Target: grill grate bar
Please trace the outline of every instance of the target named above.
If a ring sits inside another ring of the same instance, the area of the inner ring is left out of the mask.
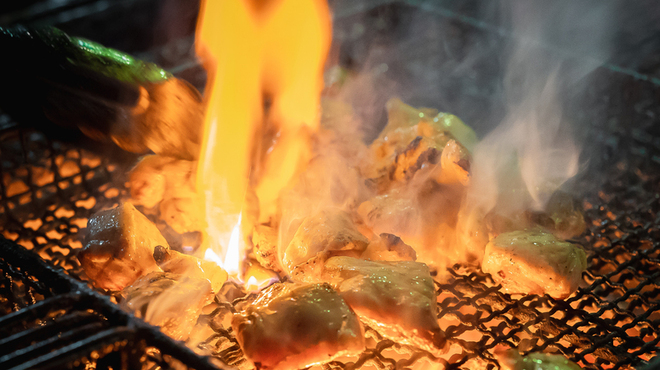
[[[71,330],[54,338],[40,341],[22,351],[0,358],[0,369],[15,366],[19,368],[32,368],[28,364],[43,358],[43,361],[62,356],[79,358],[90,351],[91,346],[104,346],[113,345],[118,338],[112,331],[124,332],[129,330],[131,339],[143,341],[145,345],[154,346],[163,353],[181,361],[198,370],[217,369],[207,358],[199,356],[187,347],[181,345],[163,333],[158,329],[123,311],[106,297],[92,290],[85,284],[51,266],[37,255],[5,239],[0,237],[0,245],[5,263],[11,265],[29,266],[30,275],[40,281],[50,281],[64,294],[69,293],[64,300],[71,300],[73,304],[83,308],[94,310],[99,317],[107,318],[108,322],[120,326],[105,332],[104,335],[93,335],[107,324],[93,323],[78,329]],[[58,298],[37,303],[24,311],[20,311],[2,318],[3,322],[7,325],[16,327],[22,325],[27,320],[44,317],[62,301]],[[31,351],[43,348],[50,351],[49,345],[57,344],[60,339],[71,339],[71,343],[61,343],[65,346],[49,354],[37,353],[37,359],[19,364],[18,360],[26,360],[27,354],[34,355]],[[142,356],[136,351],[131,356]]]
[[[6,356],[0,357],[0,368],[10,368],[25,362],[34,357],[49,353],[56,348],[60,348],[67,345],[74,344],[86,338],[104,328],[107,324],[100,322],[92,322],[67,331],[60,334],[58,333],[51,337],[37,341],[33,344],[18,350]]]
[[[7,315],[0,318],[0,335],[5,336],[11,335],[19,330],[25,330],[20,327],[24,323],[46,317],[53,311],[59,309],[59,307],[64,307],[72,309],[78,309],[88,304],[88,300],[78,294],[72,293],[46,299],[26,308]]]
[[[69,364],[74,361],[80,359],[80,353],[84,352],[99,351],[110,345],[115,349],[122,349],[127,346],[128,341],[133,335],[130,329],[121,327],[106,330],[82,340],[73,343],[59,349],[25,362],[10,369],[11,370],[46,369],[59,369],[65,364]]]
[[[55,321],[51,321],[42,326],[38,326],[18,333],[0,340],[0,363],[5,356],[11,356],[12,352],[17,351],[28,346],[34,342],[42,341],[46,338],[51,338],[54,336],[58,336],[61,331],[70,328],[80,327],[100,321],[104,320],[92,312],[75,312],[58,317]]]

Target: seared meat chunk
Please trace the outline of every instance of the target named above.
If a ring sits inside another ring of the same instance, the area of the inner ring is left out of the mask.
[[[115,208],[99,212],[89,219],[84,247],[77,256],[87,275],[95,286],[103,289],[114,290],[121,290],[132,283],[141,276],[151,272],[160,270],[153,257],[154,248],[159,245],[169,249],[168,243],[154,224],[150,221],[130,203],[125,203]]]
[[[582,368],[564,357],[564,356],[556,354],[532,353],[522,357],[515,348],[502,353],[498,354],[498,359],[504,370],[579,370]]]
[[[503,233],[492,239],[487,245],[481,267],[484,272],[490,273],[495,281],[502,284],[504,291],[510,293],[533,294],[547,294],[558,299],[566,298],[577,288],[581,279],[581,275],[587,266],[586,254],[580,246],[558,239],[552,234],[538,229],[517,231]]]
[[[131,200],[135,205],[142,205],[148,208],[152,208],[162,201],[165,193],[166,181],[162,168],[168,163],[173,162],[172,158],[155,155],[148,155],[141,158],[135,167],[129,172],[129,181]]]
[[[329,256],[336,255],[348,255],[359,256],[367,247],[369,240],[359,232],[347,213],[338,209],[328,209],[310,217],[305,218],[299,227],[291,241],[288,245],[283,255],[283,265],[291,271],[301,264],[313,259],[319,259],[323,260]]]
[[[293,369],[302,368],[315,364],[330,361],[339,356],[362,352],[365,347],[363,330],[355,314],[342,298],[327,284],[299,285],[278,283],[261,291],[255,300],[238,307],[240,311],[233,316],[232,327],[245,356],[259,369]]]
[[[409,181],[421,168],[429,167],[441,162],[441,171],[437,171],[438,181],[445,183],[456,182],[467,184],[469,167],[469,150],[476,144],[476,136],[473,131],[455,116],[426,108],[417,109],[405,104],[398,99],[392,99],[387,103],[388,123],[379,136],[370,146],[371,152],[371,160],[362,166],[362,174],[368,179],[374,190],[381,194],[389,189],[393,183]]]
[[[418,347],[438,355],[445,351],[446,339],[437,322],[437,308],[434,284],[428,268],[425,264],[407,261],[398,262],[368,261],[350,257],[339,256],[328,259],[324,266],[323,279],[330,282],[364,322],[384,336],[398,342]]]
[[[361,256],[360,258],[375,261],[416,261],[416,253],[414,249],[405,243],[398,236],[391,234],[383,233],[371,240],[366,250]]]
[[[160,212],[160,218],[166,222],[173,230],[180,234],[191,232],[199,231],[203,230],[206,223],[204,216],[204,211],[203,204],[198,197],[188,197],[186,198],[168,198],[162,201],[159,208]]]
[[[468,249],[456,245],[455,232],[460,204],[464,194],[464,186],[457,184],[439,184],[431,179],[420,184],[415,184],[409,189],[395,189],[385,194],[374,197],[358,206],[357,212],[367,226],[376,234],[386,233],[395,235],[401,238],[404,243],[410,245],[416,252],[417,260],[440,269],[444,267],[469,260],[471,253]]]
[[[261,225],[261,224],[254,227],[252,237],[253,249],[255,257],[262,266],[268,269],[278,272],[282,272],[282,267],[280,263],[277,245],[278,241],[278,231],[276,228],[266,225]]]
[[[155,260],[163,271],[197,279],[207,279],[211,284],[213,292],[218,292],[228,277],[227,272],[219,266],[216,263],[167,249],[161,246],[156,246],[154,253]]]
[[[143,157],[131,171],[129,177],[129,183],[132,203],[148,208],[152,208],[159,205],[160,218],[164,221],[178,233],[182,234],[187,232],[200,231],[205,228],[204,210],[203,203],[195,191],[194,174],[196,162],[157,155],[149,155]]]
[[[184,340],[188,337],[200,314],[203,307],[210,302],[213,296],[209,280],[192,277],[187,277],[177,274],[154,272],[140,278],[122,292],[122,298],[121,307],[129,312],[135,313],[139,317],[152,325],[159,326],[164,333],[177,340]]]

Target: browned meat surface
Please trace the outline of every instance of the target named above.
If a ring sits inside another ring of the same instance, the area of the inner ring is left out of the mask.
[[[435,354],[439,354],[445,351],[446,342],[444,334],[439,327],[437,320],[437,308],[434,284],[428,268],[425,264],[407,261],[398,262],[370,261],[341,256],[327,259],[321,279],[330,282],[364,322],[384,336],[398,342],[422,348]]]
[[[159,206],[160,218],[179,234],[203,230],[205,224],[203,204],[195,189],[195,171],[196,162],[157,155],[149,155],[143,157],[131,171],[129,177],[129,184],[132,202],[137,205],[141,205],[147,208]]]
[[[338,209],[328,209],[310,217],[305,218],[285,250],[283,256],[283,265],[291,271],[300,265],[313,259],[324,259],[333,255],[348,255],[359,256],[367,247],[369,240],[359,232],[348,214]]]
[[[154,248],[159,245],[169,249],[168,244],[154,224],[150,221],[130,203],[125,203],[115,208],[99,212],[91,217],[88,222],[87,233],[84,246],[77,256],[87,275],[95,286],[103,289],[114,290],[121,290],[132,283],[141,276],[151,272],[160,270],[153,257]]]
[[[188,277],[198,279],[207,279],[211,284],[213,292],[218,292],[228,277],[227,272],[215,263],[192,256],[181,253],[158,246],[154,250],[154,259],[163,271]]]
[[[502,233],[493,239],[487,244],[484,257],[481,266],[483,271],[491,274],[496,283],[501,283],[505,292],[525,294],[547,294],[555,298],[562,299],[567,297],[577,289],[581,276],[587,265],[586,255],[580,246],[560,240],[552,234],[538,229]]]
[[[469,180],[469,150],[476,142],[476,137],[473,131],[455,116],[426,108],[414,108],[405,104],[398,99],[392,99],[387,103],[388,123],[379,136],[370,146],[371,158],[362,165],[362,174],[369,179],[373,189],[382,194],[395,185],[407,182],[420,170],[440,164],[440,169],[435,170],[438,181],[442,183],[451,183],[458,182],[466,185]]]
[[[265,225],[258,225],[254,227],[252,236],[253,250],[256,260],[265,268],[278,272],[282,271],[282,267],[280,263],[277,244],[278,242],[278,231],[276,228]]]
[[[581,367],[560,354],[531,353],[522,357],[515,348],[496,354],[503,370],[580,370]]]
[[[416,252],[412,247],[406,244],[397,235],[383,233],[371,240],[367,248],[360,258],[375,261],[416,261]]]
[[[357,212],[367,226],[377,235],[384,233],[396,235],[406,244],[411,246],[415,250],[418,261],[440,268],[467,260],[469,251],[456,243],[455,231],[458,217],[458,213],[464,192],[464,186],[457,184],[439,184],[432,180],[424,182],[414,189],[395,189],[385,194],[374,197],[358,206]]]
[[[200,314],[203,307],[210,302],[213,296],[209,280],[169,273],[154,272],[140,278],[122,292],[122,298],[121,307],[128,311],[132,312],[152,325],[159,326],[164,333],[177,340],[184,340],[188,337]]]
[[[315,364],[330,361],[339,356],[363,352],[365,347],[363,330],[355,314],[342,298],[327,284],[299,285],[279,283],[261,291],[255,300],[244,305],[232,320],[232,326],[240,345],[248,359],[259,369],[294,369],[303,368]]]

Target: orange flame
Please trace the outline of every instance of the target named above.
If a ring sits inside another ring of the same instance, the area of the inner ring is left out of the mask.
[[[275,214],[276,201],[280,191],[307,160],[309,148],[308,133],[318,127],[323,64],[330,44],[331,22],[326,0],[231,0],[202,0],[197,29],[196,50],[208,70],[207,97],[204,136],[197,173],[198,192],[205,197],[207,229],[210,247],[226,256],[233,231],[238,229],[247,187],[252,184],[258,198],[262,216]],[[273,99],[268,115],[268,130],[264,116],[264,94]],[[274,134],[274,145],[265,145],[261,139],[267,131]],[[243,248],[238,245],[232,253],[239,255]],[[259,168],[252,167],[259,161]]]

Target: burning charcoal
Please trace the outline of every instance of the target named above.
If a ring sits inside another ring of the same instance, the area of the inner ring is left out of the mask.
[[[78,258],[87,275],[95,286],[103,289],[114,290],[120,290],[134,282],[137,278],[150,272],[160,270],[153,257],[154,248],[159,245],[169,249],[167,242],[153,223],[149,220],[130,203],[125,203],[113,209],[102,211],[92,216],[88,222],[86,239],[84,248],[78,253]]]
[[[265,289],[252,301],[238,307],[239,311],[232,320],[232,328],[245,355],[258,369],[292,369],[303,368],[315,364],[330,361],[339,356],[361,353],[365,347],[363,330],[355,314],[342,298],[327,284],[299,285],[279,283]]]
[[[502,284],[503,290],[509,293],[534,294],[547,294],[559,300],[568,297],[578,286],[581,276],[587,265],[586,254],[579,246],[560,240],[550,233],[539,230],[525,230],[503,233],[491,240],[486,246],[484,258],[481,265],[484,272],[490,273],[495,281]]]
[[[580,370],[581,367],[567,359],[563,355],[538,353],[531,353],[525,356],[521,356],[515,348],[510,350],[501,352],[496,354],[499,362],[504,370]]]
[[[428,268],[425,264],[414,262],[376,262],[341,256],[328,259],[324,267],[323,279],[330,282],[339,292],[353,310],[357,313],[361,320],[384,336],[400,343],[416,346],[435,354],[445,352],[446,339],[437,322],[436,297],[433,281]]]
[[[211,283],[213,292],[218,292],[228,277],[228,273],[215,263],[171,250],[160,246],[156,246],[153,257],[163,271],[197,279],[206,279]]]
[[[209,280],[188,276],[184,277],[178,274],[154,272],[140,278],[122,292],[122,298],[121,307],[127,311],[132,312],[152,325],[159,326],[164,333],[177,340],[185,340],[194,326],[204,306],[210,302],[213,296]]]
[[[359,256],[366,248],[369,242],[367,238],[359,232],[348,214],[338,209],[323,210],[314,216],[305,218],[285,250],[283,257],[283,265],[291,271],[301,264],[312,259],[323,260],[329,256],[336,255],[348,255]]]
[[[412,247],[406,244],[398,236],[391,234],[383,233],[371,241],[365,251],[361,256],[361,258],[374,261],[416,261],[416,252]]]
[[[262,266],[268,269],[278,272],[283,271],[279,259],[277,244],[278,240],[278,229],[265,225],[258,225],[253,229],[252,239],[255,257]]]

